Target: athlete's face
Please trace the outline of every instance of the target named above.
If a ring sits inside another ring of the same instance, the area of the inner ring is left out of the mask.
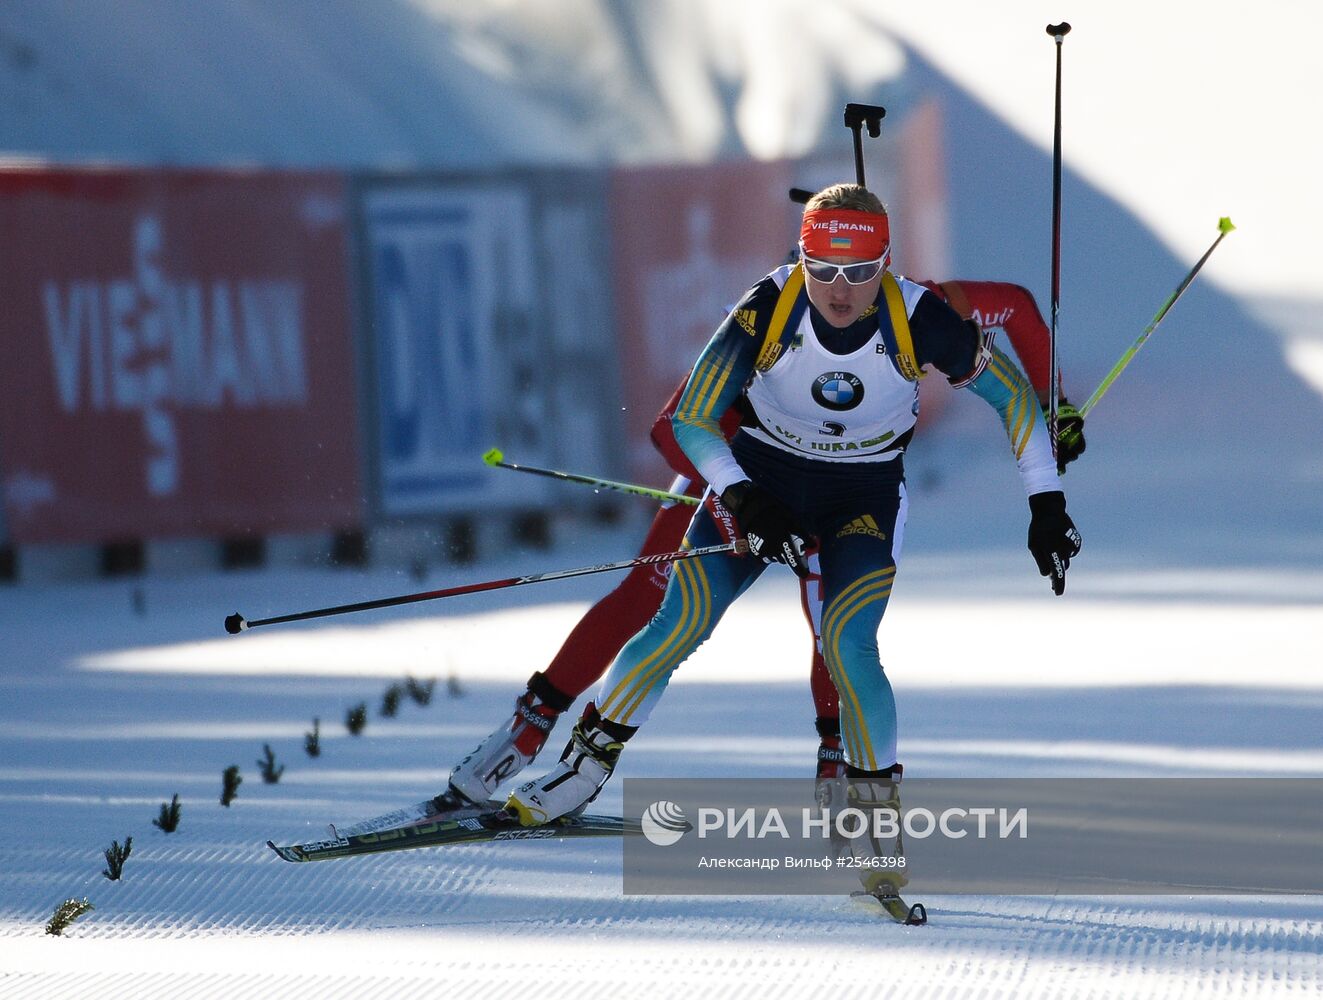
[[[830,282],[821,281],[806,272],[807,293],[811,304],[834,328],[843,329],[855,322],[875,301],[879,290],[883,272],[879,269],[878,274],[863,284],[850,284],[839,270]],[[859,264],[856,258],[841,256],[819,258],[831,264]]]

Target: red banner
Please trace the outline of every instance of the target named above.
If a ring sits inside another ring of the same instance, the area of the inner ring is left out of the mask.
[[[348,527],[361,521],[355,383],[348,307],[344,184],[336,174],[34,169],[0,172],[0,481],[10,537],[15,542],[89,542],[169,536],[224,536]]]
[[[669,470],[649,444],[649,431],[656,416],[699,355],[731,305],[753,284],[784,261],[797,239],[801,209],[786,198],[789,187],[796,183],[793,163],[742,162],[707,166],[621,169],[612,175],[609,224],[615,274],[615,288],[631,476],[656,485],[669,480]]]
[[[897,145],[899,153],[897,194],[889,208],[896,240],[893,269],[916,281],[934,280],[939,282],[967,276],[953,273],[946,179],[946,159],[943,137],[944,117],[941,105],[936,99],[927,99],[910,112],[899,127]],[[952,391],[944,377],[928,377],[920,382],[920,427],[935,423],[946,409]]]

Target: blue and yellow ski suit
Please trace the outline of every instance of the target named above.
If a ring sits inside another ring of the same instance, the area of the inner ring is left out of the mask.
[[[672,420],[677,441],[717,495],[734,483],[749,479],[781,500],[793,513],[801,531],[817,538],[824,593],[821,630],[824,659],[840,695],[843,746],[848,764],[868,772],[884,769],[896,762],[897,725],[894,695],[879,658],[877,633],[895,578],[906,516],[903,453],[912,436],[918,411],[917,380],[929,365],[945,374],[957,388],[967,386],[996,409],[1003,423],[1028,494],[1060,489],[1047,431],[1032,388],[1017,366],[939,298],[918,284],[886,274],[874,306],[845,331],[831,327],[808,302],[801,269],[788,264],[767,275],[736,304],[697,360]],[[722,554],[676,562],[660,611],[622,649],[603,680],[596,704],[601,717],[624,726],[641,726],[663,692],[673,671],[708,637],[728,607],[766,568],[759,559]],[[689,525],[684,547],[716,545],[723,539],[712,517],[701,507]],[[728,442],[718,422],[733,404],[745,413],[742,427]]]

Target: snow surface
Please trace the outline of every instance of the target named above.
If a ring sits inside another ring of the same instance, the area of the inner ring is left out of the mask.
[[[269,570],[13,589],[0,605],[5,647],[0,680],[0,997],[299,997],[474,996],[512,988],[548,996],[580,996],[586,987],[665,997],[689,989],[716,996],[1245,996],[1313,994],[1323,987],[1323,901],[1307,897],[929,897],[930,926],[900,928],[859,903],[836,897],[624,897],[619,841],[541,842],[424,850],[295,866],[278,861],[263,842],[318,838],[328,821],[348,821],[421,799],[441,788],[450,765],[503,718],[527,674],[545,664],[581,611],[612,582],[597,576],[225,637],[220,622],[233,609],[252,617],[616,558],[634,550],[643,511],[618,528],[562,522],[553,551],[514,550],[468,567],[434,568],[424,580],[396,571]],[[1089,544],[1070,573],[1067,597],[1054,600],[1019,544],[1023,529],[993,524],[981,549],[939,544],[943,504],[976,488],[962,473],[937,478],[919,467],[903,569],[880,638],[901,711],[901,754],[911,776],[1323,776],[1323,679],[1316,670],[1323,574],[1317,563],[1218,558],[1196,546],[1169,563]],[[678,675],[655,716],[628,747],[619,774],[652,777],[793,777],[811,774],[816,743],[806,680],[808,641],[788,572],[761,580]],[[405,701],[394,719],[378,715],[381,693],[406,675],[440,678],[430,706]],[[43,926],[61,899],[86,896],[97,908],[56,939]],[[117,884],[102,878],[102,849],[131,834],[135,847]],[[255,765],[266,742],[289,768],[277,785],[263,785]],[[176,791],[184,804],[179,831],[164,835],[150,821]],[[238,763],[245,779],[231,808],[219,806],[220,772]],[[369,725],[359,738],[345,732],[344,712],[359,700],[369,703]],[[324,755],[306,758],[301,738],[321,718]],[[602,794],[601,811],[620,809],[618,781]]]

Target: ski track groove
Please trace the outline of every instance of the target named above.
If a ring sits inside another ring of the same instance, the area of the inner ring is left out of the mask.
[[[43,977],[17,976],[9,989],[0,978],[0,1000],[70,1000],[94,997],[98,1000],[141,1000],[149,996],[169,997],[173,1000],[219,1000],[239,996],[278,998],[282,1000],[336,1000],[341,997],[356,1000],[390,1000],[403,996],[422,999],[472,996],[463,989],[431,979],[401,977],[382,980],[356,976],[319,976],[220,974],[189,975],[143,973],[102,976],[83,974]]]
[[[162,834],[129,859],[122,883],[108,883],[90,867],[84,886],[54,891],[48,865],[62,853],[52,846],[23,852],[31,869],[8,881],[11,894],[28,899],[88,895],[99,908],[72,926],[62,944],[76,950],[80,939],[131,943],[206,937],[245,938],[279,937],[294,944],[343,933],[393,931],[438,933],[446,943],[414,973],[382,980],[339,977],[266,978],[238,973],[175,977],[86,972],[0,978],[0,996],[140,996],[162,990],[173,996],[389,996],[396,988],[414,996],[451,996],[438,977],[485,983],[499,979],[545,982],[547,996],[572,996],[582,989],[582,957],[555,958],[556,942],[639,944],[627,967],[640,987],[701,980],[706,995],[739,998],[756,995],[755,982],[809,996],[821,983],[821,949],[847,949],[836,963],[852,969],[880,944],[907,969],[908,995],[965,999],[1043,995],[1049,968],[1056,996],[1123,998],[1136,995],[1137,981],[1158,980],[1163,996],[1257,996],[1269,991],[1319,990],[1321,910],[1297,903],[1274,915],[1271,902],[1252,900],[1246,913],[1219,913],[1226,901],[1204,897],[1156,897],[1136,902],[1111,899],[939,897],[928,900],[935,924],[924,929],[895,926],[865,903],[813,897],[619,897],[619,850],[579,844],[490,845],[291,865],[229,832],[226,843],[177,843]],[[486,959],[456,959],[454,946],[491,937],[514,944],[496,971]],[[0,939],[40,934],[41,920],[12,901],[2,907],[21,924],[0,921]],[[720,940],[735,954],[689,959],[686,945]],[[841,984],[835,996],[875,996],[869,986]]]
[[[715,915],[698,919],[678,905],[672,914],[654,914],[651,900],[598,899],[593,917],[566,912],[572,901],[510,921],[490,920],[436,926],[443,936],[407,965],[394,964],[386,978],[208,972],[203,975],[95,972],[0,977],[0,997],[280,996],[287,997],[458,996],[478,985],[538,981],[547,997],[580,997],[585,986],[611,983],[610,972],[583,969],[583,949],[597,942],[638,943],[624,966],[640,996],[658,995],[682,985],[701,987],[704,995],[736,999],[765,995],[768,985],[793,995],[875,996],[876,953],[880,946],[907,982],[906,996],[993,1000],[1024,996],[1122,998],[1140,995],[1249,997],[1271,991],[1319,991],[1318,920],[1290,923],[1255,918],[1239,924],[1221,915],[1196,913],[1186,921],[1178,911],[1149,924],[1123,906],[1079,901],[961,898],[965,908],[946,909],[942,898],[934,900],[934,926],[901,928],[855,904],[808,898],[801,917],[740,917],[760,900],[718,901]],[[364,908],[332,920],[245,918],[221,908],[213,920],[153,919],[145,913],[99,925],[79,922],[58,945],[78,952],[80,937],[118,942],[216,935],[235,940],[277,936],[294,946],[345,930],[433,927],[431,916],[402,921],[400,912]],[[411,866],[402,866],[396,876],[336,879],[326,908],[387,896]],[[480,893],[502,869],[482,866],[440,883]],[[472,933],[508,941],[498,962],[473,953]],[[822,981],[822,951],[844,975],[828,992]],[[552,948],[522,947],[528,936],[552,937]],[[693,944],[720,940],[724,951],[692,953]],[[555,940],[577,944],[570,955],[558,954]],[[308,900],[289,897],[287,909],[297,913]],[[767,905],[780,910],[786,903],[774,897]]]

